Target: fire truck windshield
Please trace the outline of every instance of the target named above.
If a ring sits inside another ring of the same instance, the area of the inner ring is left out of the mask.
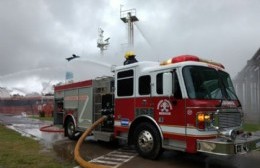
[[[194,99],[220,99],[237,100],[237,98],[230,76],[226,72],[219,70],[217,70],[213,68],[200,66],[187,66],[183,68],[183,74],[187,91],[189,98]]]

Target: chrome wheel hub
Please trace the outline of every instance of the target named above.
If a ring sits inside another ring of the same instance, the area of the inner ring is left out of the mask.
[[[140,133],[138,137],[138,144],[141,150],[145,152],[151,151],[152,150],[154,145],[154,141],[152,136],[150,132],[145,130],[141,132]]]
[[[71,122],[68,126],[68,133],[69,135],[73,135],[74,133],[74,126]]]

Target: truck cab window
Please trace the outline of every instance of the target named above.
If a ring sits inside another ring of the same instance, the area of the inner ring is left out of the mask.
[[[117,77],[117,95],[120,96],[131,96],[133,95],[134,87],[134,71],[132,70],[128,70],[126,71],[118,72]]]
[[[174,80],[172,81],[174,81],[174,85],[175,87],[173,89],[173,93],[174,97],[178,99],[182,98],[182,95],[178,79],[176,71],[175,70],[172,72]],[[159,73],[158,75],[157,73],[156,80],[156,88],[157,94],[163,94],[163,77],[162,79],[163,73]]]
[[[141,76],[139,79],[139,83],[138,87],[139,85],[138,91],[139,89],[139,94],[142,95],[149,95],[151,91],[150,82],[151,84],[151,77],[148,75],[144,76]]]
[[[237,97],[235,93],[234,88],[232,84],[230,76],[225,72],[220,70],[218,72],[216,69],[208,67],[194,66],[188,66],[183,69],[184,79],[187,91],[189,98],[196,99],[226,99],[237,100]]]
[[[156,90],[157,94],[163,94],[163,82],[162,77],[163,73],[159,73],[158,75],[157,73],[156,80]]]
[[[183,98],[182,97],[182,95],[179,83],[177,74],[175,70],[173,72],[174,84],[175,88],[174,86],[173,91],[174,98],[179,99]]]

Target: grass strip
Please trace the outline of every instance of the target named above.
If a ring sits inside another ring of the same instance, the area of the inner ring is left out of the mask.
[[[21,136],[20,134],[14,131],[7,128],[0,124],[0,168],[2,167],[9,168],[29,168],[27,167],[34,168],[47,168],[45,167],[52,168],[70,168],[75,166],[75,163],[71,163],[67,161],[63,161],[59,160],[58,159],[52,151],[48,152],[42,152],[43,147],[42,146],[39,142],[30,138]]]
[[[253,132],[256,131],[260,131],[260,124],[256,124],[246,123],[243,125],[244,130],[247,131]]]
[[[35,115],[33,116],[28,116],[29,118],[41,120],[46,121],[53,121],[53,117],[40,117]]]

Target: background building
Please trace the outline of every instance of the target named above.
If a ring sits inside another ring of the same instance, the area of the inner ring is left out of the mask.
[[[9,92],[6,88],[0,87],[0,98],[7,98],[11,97],[10,93]]]
[[[234,81],[234,86],[236,90],[236,92],[242,104],[245,115],[247,121],[251,122],[260,123],[260,47],[259,49],[255,54],[250,60],[248,60],[246,65],[238,74],[235,78]]]

